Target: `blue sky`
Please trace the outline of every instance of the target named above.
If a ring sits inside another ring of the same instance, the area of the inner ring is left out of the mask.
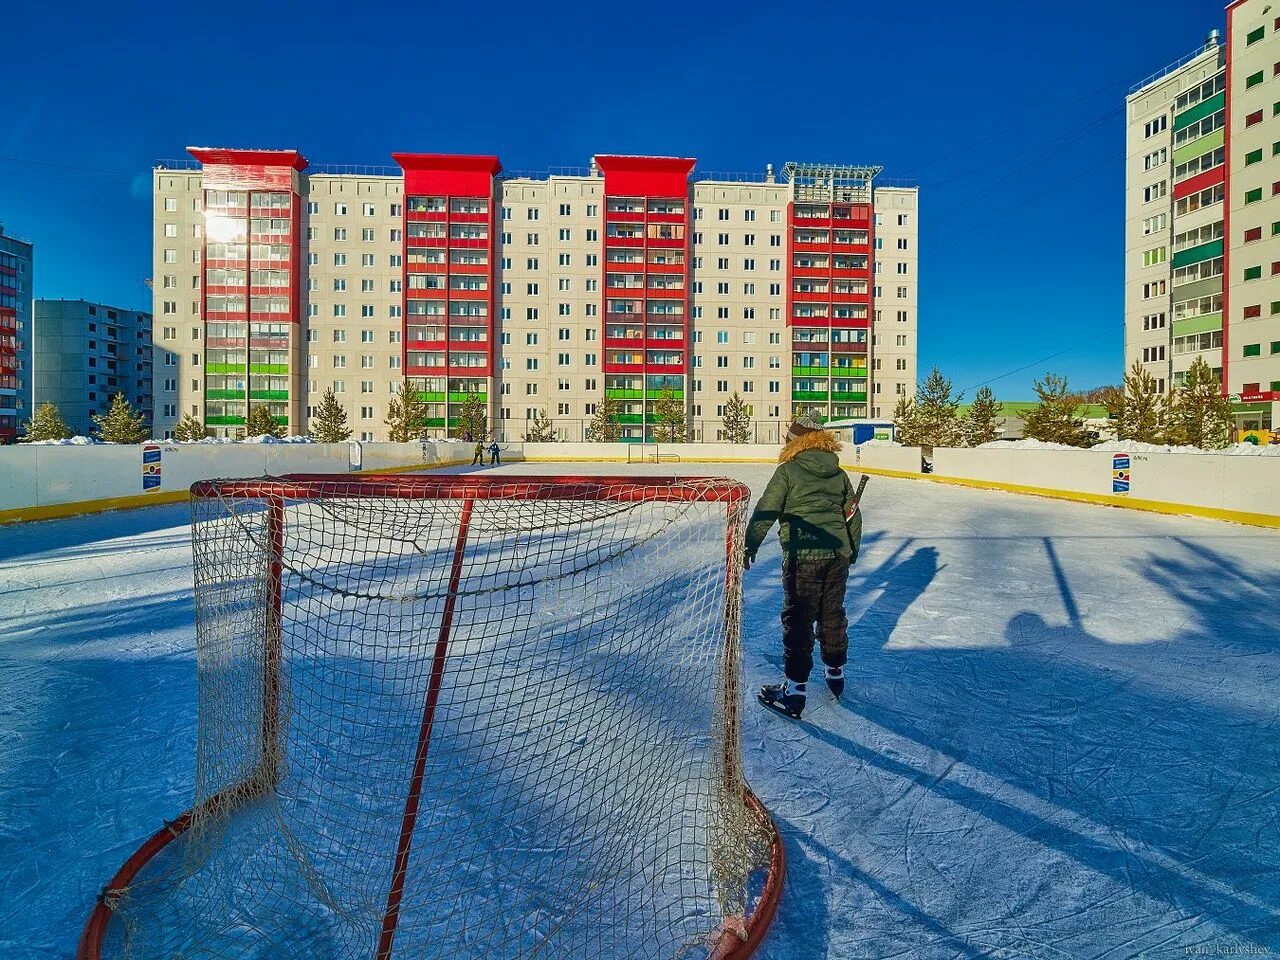
[[[912,179],[921,185],[920,375],[936,363],[963,389],[1033,364],[992,384],[1003,399],[1028,398],[1033,378],[1053,369],[1083,388],[1119,380],[1122,365],[1123,99],[1130,85],[1193,49],[1223,18],[1221,3],[1166,0],[1157,6],[1087,0],[1067,7],[1037,3],[768,4],[706,2],[645,4],[345,3],[322,0],[308,4],[13,4],[6,7],[0,87],[8,92],[0,128],[0,224],[37,243],[36,294],[150,308],[150,165],[193,144],[298,148],[314,162],[388,164],[391,150],[497,153],[509,170],[583,165],[596,152],[695,155],[703,171],[756,171],[789,160],[881,163],[886,177]]]

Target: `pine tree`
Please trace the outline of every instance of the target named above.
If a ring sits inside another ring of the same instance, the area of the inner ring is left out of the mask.
[[[393,442],[406,442],[419,438],[422,431],[422,423],[425,418],[425,408],[419,397],[418,392],[406,377],[388,403],[388,410],[384,422],[389,428],[389,439]]]
[[[734,444],[744,444],[750,442],[751,415],[747,405],[736,390],[725,405],[722,421],[727,441]]]
[[[673,390],[669,388],[663,388],[654,404],[654,416],[656,423],[654,430],[654,438],[656,442],[676,443],[685,441],[687,427],[685,403],[683,399],[676,396]]]
[[[619,438],[620,432],[617,419],[621,411],[619,401],[605,396],[597,405],[595,414],[587,428],[585,437],[588,442],[616,442]]]
[[[546,409],[542,409],[530,422],[529,430],[523,436],[524,442],[539,443],[558,442],[558,437],[553,422],[549,417]]]
[[[325,392],[321,402],[316,410],[309,434],[316,442],[331,443],[345,441],[351,437],[352,431],[347,425],[347,413],[337,399],[333,389],[329,388]]]
[[[1140,362],[1135,361],[1131,369],[1125,377],[1120,399],[1116,399],[1111,392],[1116,388],[1109,388],[1106,396],[1108,413],[1114,419],[1118,439],[1157,444],[1165,442],[1167,430],[1165,401],[1157,391],[1155,379],[1145,370]]]
[[[1220,449],[1229,445],[1234,429],[1234,417],[1229,399],[1223,395],[1220,382],[1203,358],[1197,358],[1188,369],[1183,386],[1175,390],[1168,403],[1168,442],[1195,446],[1204,449]]]
[[[1039,404],[1024,416],[1024,435],[1030,439],[1082,447],[1089,446],[1090,439],[1078,411],[1081,405],[1079,395],[1071,392],[1066,378],[1047,373],[1043,381],[1037,380],[1033,386],[1039,400]]]
[[[175,426],[174,431],[174,439],[180,441],[198,441],[206,438],[206,430],[201,421],[192,414],[188,413],[183,416]]]
[[[938,368],[934,367],[926,380],[917,390],[914,405],[918,444],[928,447],[944,447],[960,445],[963,435],[962,424],[956,414],[963,395],[951,398],[952,382],[942,375]]]
[[[962,420],[962,430],[966,444],[973,447],[999,439],[1001,435],[1001,420],[1003,405],[995,400],[993,392],[989,386],[983,386],[978,390],[967,414]]]
[[[478,393],[468,391],[457,414],[454,436],[460,438],[464,438],[469,435],[477,441],[486,436],[488,432],[488,413],[486,401],[482,399]]]
[[[285,431],[284,426],[280,425],[266,406],[258,405],[251,407],[245,426],[246,437],[256,437],[266,435],[278,438],[283,438]]]
[[[893,415],[896,442],[906,446],[920,446],[920,432],[914,403],[911,397],[902,394],[897,401]]]
[[[129,444],[140,443],[150,438],[150,432],[141,413],[136,413],[126,399],[123,393],[116,393],[107,414],[93,414],[92,418],[96,425],[95,433],[101,442]]]
[[[35,413],[27,422],[25,426],[25,434],[21,442],[69,439],[73,434],[61,417],[57,407],[52,403],[44,403],[37,409]]]

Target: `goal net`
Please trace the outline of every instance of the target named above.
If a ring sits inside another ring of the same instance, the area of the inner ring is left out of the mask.
[[[199,718],[195,805],[145,843],[107,886],[81,940],[81,957],[194,958],[727,958],[749,956],[771,918],[784,869],[776,830],[744,782],[739,744],[741,548],[748,492],[740,483],[714,479],[364,476],[360,478],[298,477],[200,482],[192,490]]]

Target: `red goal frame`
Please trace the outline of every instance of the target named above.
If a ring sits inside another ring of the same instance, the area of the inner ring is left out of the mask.
[[[339,478],[331,474],[293,474],[275,478],[199,481],[190,488],[191,500],[253,499],[266,502],[271,548],[267,557],[269,610],[267,619],[262,722],[262,765],[243,781],[200,802],[147,838],[115,873],[101,892],[81,934],[76,960],[98,960],[113,912],[112,903],[124,893],[147,863],[189,828],[198,815],[215,814],[233,796],[243,799],[247,787],[260,794],[272,789],[279,778],[279,684],[285,503],[323,498],[446,499],[462,504],[450,571],[450,580],[436,643],[380,938],[373,960],[391,960],[434,717],[446,664],[456,596],[462,574],[470,521],[476,500],[584,500],[626,502],[724,502],[728,511],[750,500],[746,485],[718,478],[691,477],[463,475],[448,476],[373,474]],[[767,810],[743,780],[744,803],[773,834],[768,873],[761,895],[749,917],[729,917],[714,938],[711,960],[747,960],[763,939],[778,908],[786,867],[781,835]],[[731,590],[739,584],[742,570],[733,560],[734,543],[726,542],[726,575]],[[726,709],[736,722],[738,703],[726,701]]]

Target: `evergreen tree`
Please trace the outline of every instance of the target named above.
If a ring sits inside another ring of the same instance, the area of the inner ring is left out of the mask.
[[[529,430],[523,436],[524,442],[537,443],[558,442],[558,437],[553,422],[549,417],[546,409],[542,409],[530,422]]]
[[[685,401],[676,395],[670,387],[662,389],[654,405],[654,417],[657,422],[654,428],[654,441],[659,442],[675,443],[685,441],[687,428]]]
[[[750,442],[751,415],[747,405],[736,390],[725,406],[722,420],[727,442],[735,444],[744,444]]]
[[[285,427],[279,424],[266,406],[258,405],[251,407],[245,426],[246,437],[254,437],[267,435],[278,438],[283,438],[285,431]]]
[[[57,407],[52,403],[44,403],[37,409],[35,413],[27,422],[25,426],[25,434],[21,442],[69,439],[73,434],[61,417]]]
[[[1229,444],[1234,431],[1234,417],[1229,399],[1223,395],[1220,382],[1203,358],[1197,358],[1188,369],[1183,386],[1174,391],[1168,404],[1168,442],[1191,445],[1204,449],[1221,449]]]
[[[963,396],[951,397],[952,383],[942,375],[938,368],[934,367],[926,380],[917,390],[914,405],[915,425],[919,444],[928,447],[940,447],[957,446],[962,442],[963,428],[956,412]]]
[[[469,434],[477,442],[488,434],[488,413],[486,401],[482,399],[478,393],[468,391],[456,418],[455,437],[464,438]]]
[[[1024,416],[1024,435],[1030,439],[1082,447],[1089,446],[1090,438],[1078,413],[1081,404],[1079,395],[1071,392],[1066,378],[1047,373],[1043,381],[1037,380],[1033,386],[1039,400],[1039,404]]]
[[[174,439],[181,441],[197,441],[206,438],[206,430],[201,421],[192,414],[188,413],[183,416],[174,428]]]
[[[325,392],[313,418],[313,423],[309,432],[311,437],[318,442],[329,443],[345,441],[351,437],[352,431],[347,425],[347,413],[337,399],[333,389],[329,388]]]
[[[902,394],[897,401],[893,415],[896,442],[906,446],[920,446],[920,431],[916,414],[915,404],[910,397]]]
[[[999,439],[1001,435],[1001,420],[1003,405],[995,400],[993,392],[989,386],[983,386],[977,392],[970,408],[962,423],[962,430],[966,444],[974,447]]]
[[[95,432],[99,440],[109,443],[135,444],[150,439],[150,432],[141,413],[136,413],[126,399],[123,393],[117,393],[113,398],[107,414],[93,414],[92,418],[96,425]]]
[[[621,411],[619,401],[606,397],[597,404],[596,411],[586,431],[585,439],[589,442],[616,442],[619,438],[620,432],[617,419]]]
[[[1165,443],[1167,429],[1166,418],[1167,408],[1164,398],[1157,392],[1155,379],[1145,370],[1140,362],[1135,361],[1131,369],[1125,377],[1123,387],[1118,398],[1113,395],[1114,388],[1109,388],[1105,398],[1109,415],[1114,419],[1118,439],[1150,443]]]
[[[389,439],[393,442],[406,442],[419,438],[422,430],[422,423],[425,418],[425,408],[409,379],[405,377],[388,403],[388,412],[383,422],[389,427]]]

